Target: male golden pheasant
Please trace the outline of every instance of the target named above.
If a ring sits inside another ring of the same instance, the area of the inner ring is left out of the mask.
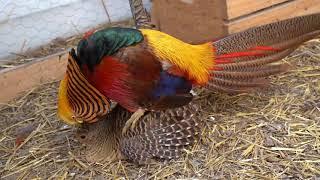
[[[253,28],[233,34],[221,39],[197,45],[193,45],[186,43],[160,31],[145,29],[136,29],[116,27],[108,28],[94,32],[87,33],[77,46],[77,53],[72,49],[69,59],[79,65],[79,74],[81,81],[74,79],[72,73],[67,73],[61,84],[59,91],[59,100],[58,113],[61,119],[70,124],[76,124],[84,122],[95,122],[100,117],[108,113],[110,100],[115,101],[128,110],[134,113],[126,124],[124,133],[130,126],[134,129],[134,125],[145,110],[155,111],[168,109],[186,105],[192,100],[193,96],[190,92],[194,87],[205,87],[214,91],[236,93],[249,92],[268,85],[267,77],[283,72],[288,69],[288,65],[274,62],[281,60],[297,48],[300,44],[313,38],[320,34],[320,14],[313,14],[281,21]]]
[[[76,130],[76,138],[85,145],[87,149],[83,152],[85,155],[87,160],[91,162],[97,162],[102,163],[115,161],[121,159],[127,159],[138,164],[146,164],[154,162],[156,160],[168,160],[180,158],[185,149],[189,149],[200,137],[201,131],[204,126],[204,122],[200,116],[199,110],[203,107],[193,101],[189,105],[160,112],[149,112],[142,116],[136,127],[128,130],[126,134],[122,134],[121,131],[131,114],[129,111],[118,105],[104,118],[95,123],[87,124]]]

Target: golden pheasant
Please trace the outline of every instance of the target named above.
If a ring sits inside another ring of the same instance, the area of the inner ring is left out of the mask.
[[[274,64],[288,55],[297,48],[300,44],[313,38],[320,34],[320,14],[313,14],[285,20],[249,29],[218,40],[197,45],[191,45],[162,32],[148,29],[138,29],[114,27],[87,33],[77,46],[77,52],[72,51],[69,58],[74,62],[74,66],[78,66],[78,73],[82,84],[73,78],[72,73],[67,73],[61,84],[59,91],[59,100],[58,113],[61,119],[70,124],[76,124],[86,122],[91,123],[96,121],[100,117],[108,113],[108,105],[110,100],[115,101],[128,110],[134,113],[126,124],[124,132],[131,126],[133,128],[145,111],[156,111],[179,107],[186,105],[192,100],[193,96],[190,92],[194,87],[205,87],[213,91],[236,93],[249,92],[268,85],[267,77],[283,72],[288,69],[288,65],[282,63]],[[75,86],[80,83],[80,87]]]

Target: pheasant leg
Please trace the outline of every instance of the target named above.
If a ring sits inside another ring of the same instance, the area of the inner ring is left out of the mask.
[[[144,115],[145,111],[146,110],[140,109],[139,109],[131,115],[130,119],[126,121],[125,125],[122,130],[122,134],[126,134],[126,133],[129,129],[130,127],[132,131],[136,126],[142,116]]]

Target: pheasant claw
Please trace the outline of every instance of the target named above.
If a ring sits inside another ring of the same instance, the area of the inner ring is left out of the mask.
[[[146,110],[140,109],[139,109],[131,115],[130,119],[126,121],[125,125],[122,130],[122,134],[125,135],[126,133],[129,129],[129,127],[132,131],[134,129],[142,116],[144,115],[145,111]]]

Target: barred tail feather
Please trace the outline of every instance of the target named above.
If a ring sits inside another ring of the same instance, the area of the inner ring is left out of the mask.
[[[252,91],[258,88],[267,86],[268,82],[267,77],[287,71],[290,67],[286,64],[273,64],[276,62],[284,58],[291,53],[301,44],[320,35],[320,13],[318,13],[285,20],[249,29],[238,33],[233,34],[224,38],[213,42],[214,50],[216,55],[214,60],[215,64],[210,73],[211,77],[207,85],[207,88],[220,91],[235,93],[240,93]]]
[[[226,37],[219,40],[212,42],[215,48],[218,56],[234,52],[241,52],[258,47],[263,47],[278,48],[283,50],[301,43],[311,39],[320,34],[320,13],[316,13],[318,14],[314,14],[303,16],[301,16],[264,25],[258,27],[254,27],[244,31],[238,33],[232,34]]]

